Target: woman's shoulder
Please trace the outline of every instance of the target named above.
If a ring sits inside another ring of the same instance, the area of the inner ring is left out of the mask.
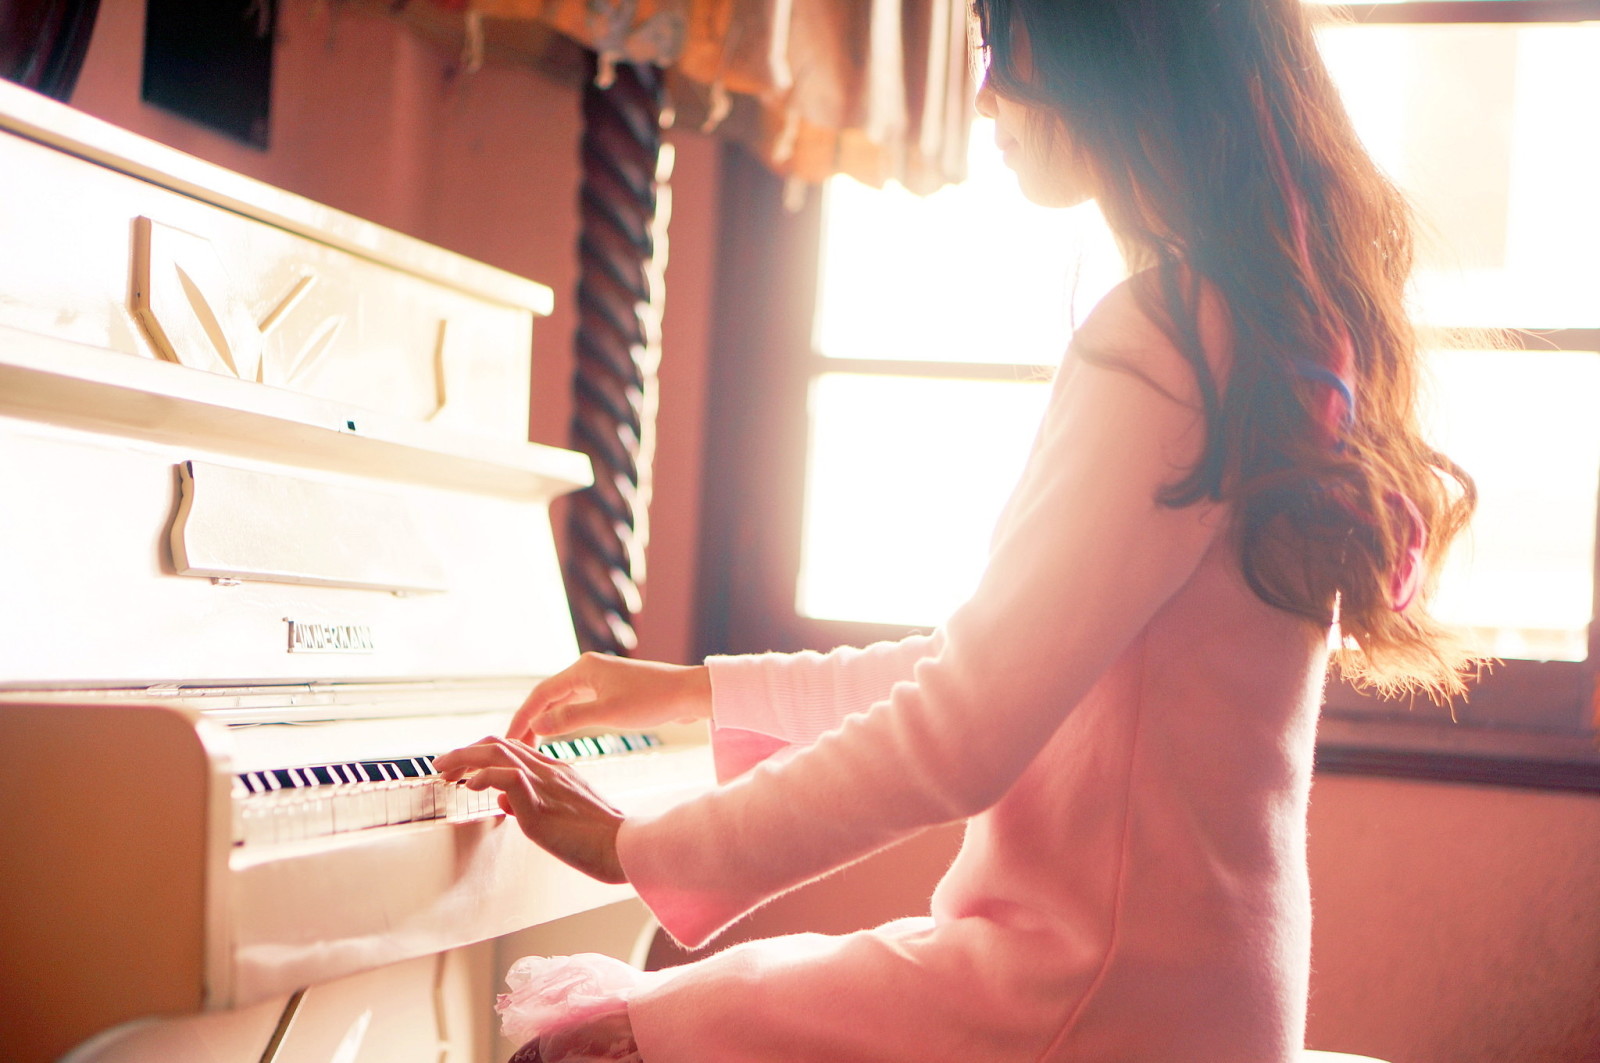
[[[1190,321],[1183,321],[1169,304],[1156,271],[1150,270],[1126,278],[1103,296],[1073,334],[1069,353],[1078,361],[1133,373],[1173,396],[1194,397],[1196,385],[1194,367],[1185,350],[1198,341],[1214,377],[1220,379],[1226,374],[1231,347],[1231,330],[1226,305],[1213,286],[1203,283],[1198,287]]]

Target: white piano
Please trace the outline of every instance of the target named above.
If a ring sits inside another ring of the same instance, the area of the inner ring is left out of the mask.
[[[17,1063],[301,1063],[474,1063],[492,1058],[493,938],[623,900],[627,888],[596,884],[538,852],[492,804],[431,777],[430,756],[502,729],[531,684],[577,655],[548,518],[549,501],[589,482],[583,456],[526,442],[531,332],[552,301],[546,288],[187,157],[0,81],[0,714],[0,853],[0,1058]],[[704,736],[691,727],[552,744],[623,808],[659,807],[712,784]]]

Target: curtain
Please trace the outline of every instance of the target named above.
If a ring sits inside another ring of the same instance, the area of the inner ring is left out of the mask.
[[[81,68],[97,13],[99,0],[0,0],[0,76],[62,101],[69,99]]]
[[[593,49],[601,58],[601,81],[616,62],[650,63],[668,69],[681,114],[749,143],[781,175],[813,183],[843,172],[875,186],[893,178],[916,192],[928,192],[965,177],[967,135],[974,89],[968,42],[966,0],[437,0],[447,6],[466,9],[470,20],[507,19],[536,23]]]

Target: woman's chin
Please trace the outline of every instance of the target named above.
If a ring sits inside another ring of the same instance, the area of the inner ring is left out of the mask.
[[[1091,192],[1075,185],[1071,185],[1058,181],[1030,179],[1028,175],[1019,173],[1019,187],[1025,198],[1034,204],[1042,207],[1064,209],[1078,206],[1095,197]]]

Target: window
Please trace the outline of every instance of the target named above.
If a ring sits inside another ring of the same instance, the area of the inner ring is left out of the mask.
[[[1121,275],[1120,260],[1093,205],[1067,211],[1041,209],[1024,200],[994,144],[993,123],[980,119],[972,129],[969,182],[920,199],[898,189],[871,190],[847,178],[834,178],[823,189],[821,258],[808,394],[808,449],[796,610],[808,618],[934,626],[965,599],[981,574],[993,525],[1021,469],[1046,401],[1050,377],[1070,339],[1072,325]]]
[[[1415,298],[1416,317],[1438,336],[1425,408],[1437,443],[1476,476],[1481,510],[1444,572],[1437,611],[1500,662],[1466,703],[1447,708],[1422,704],[1396,709],[1341,688],[1330,691],[1323,752],[1384,771],[1409,761],[1417,773],[1499,779],[1508,765],[1473,761],[1537,749],[1547,768],[1528,776],[1549,785],[1593,785],[1596,503],[1600,481],[1600,268],[1600,203],[1588,176],[1600,162],[1600,147],[1586,133],[1600,118],[1599,24],[1600,5],[1467,0],[1459,3],[1391,4],[1358,11],[1363,20],[1329,26],[1321,32],[1323,51],[1361,134],[1380,165],[1413,198],[1423,222]],[[1503,344],[1484,350],[1471,337],[1486,328],[1505,338]],[[1425,746],[1435,757],[1412,756]]]
[[[1596,497],[1600,482],[1600,211],[1591,187],[1600,147],[1588,133],[1600,123],[1600,23],[1600,1],[1466,0],[1462,2],[1365,5],[1321,32],[1325,54],[1373,156],[1417,203],[1426,230],[1415,294],[1417,316],[1439,336],[1425,408],[1438,444],[1476,475],[1482,496],[1480,515],[1446,571],[1439,610],[1502,662],[1463,706],[1397,705],[1331,689],[1319,757],[1334,769],[1600,789],[1594,734]],[[949,190],[923,201],[838,180],[805,215],[779,223],[791,236],[766,248],[787,262],[741,263],[741,279],[762,275],[808,293],[764,317],[788,320],[786,335],[741,336],[734,346],[773,360],[753,378],[745,358],[729,384],[741,408],[757,393],[773,402],[758,417],[771,446],[760,483],[727,469],[728,504],[714,507],[709,526],[725,528],[704,559],[709,652],[853,643],[939,623],[977,579],[989,530],[1026,451],[1049,373],[1080,316],[1120,274],[1114,251],[1092,208],[1025,216],[1028,207],[985,184],[1014,189],[979,128],[973,136],[974,190]],[[719,448],[747,468],[764,452],[735,431]],[[1485,347],[1471,330],[1494,330],[1509,342]],[[951,232],[977,233],[973,245],[952,245]],[[910,516],[911,497],[931,501],[932,509]],[[1000,233],[1020,240],[1014,249],[994,245]],[[949,533],[933,547],[927,528]]]

